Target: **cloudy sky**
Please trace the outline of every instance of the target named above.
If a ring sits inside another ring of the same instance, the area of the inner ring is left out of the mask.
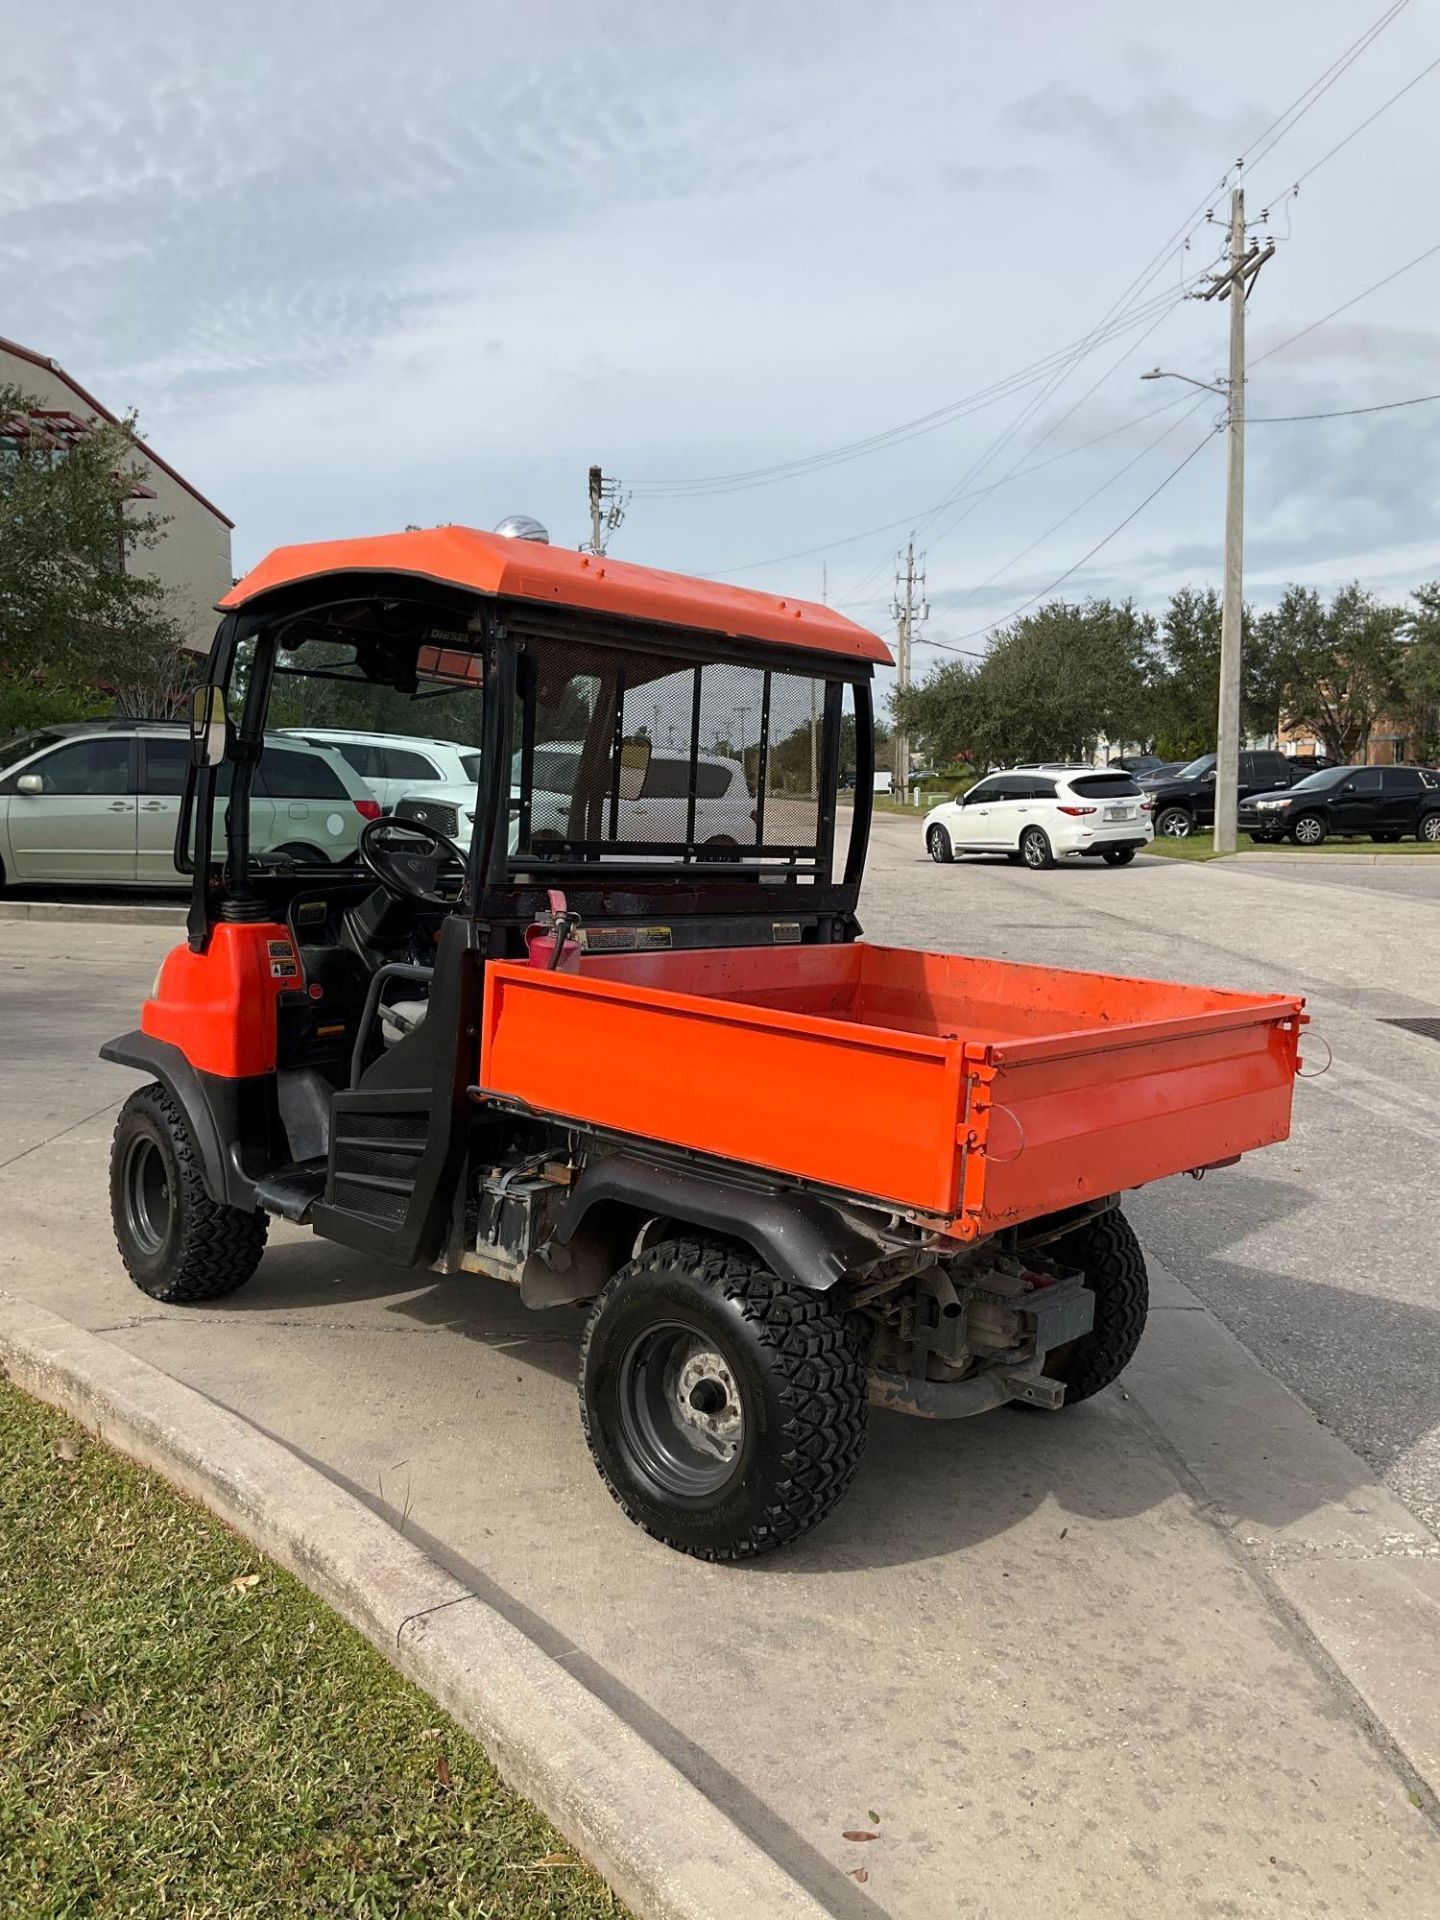
[[[1160,602],[1174,585],[1218,577],[1224,462],[1210,396],[1137,378],[1157,363],[1212,380],[1224,366],[1226,310],[1180,296],[1218,250],[1222,176],[1244,155],[1248,206],[1279,244],[1250,304],[1252,415],[1306,413],[1440,392],[1440,251],[1290,346],[1289,338],[1439,242],[1440,66],[1330,158],[1328,151],[1440,55],[1440,0],[1412,0],[1264,154],[1263,132],[1389,8],[1383,0],[1215,0],[1201,13],[1126,0],[911,0],[897,8],[846,0],[613,0],[606,8],[557,0],[249,0],[245,6],[0,0],[7,84],[0,129],[0,332],[54,357],[116,408],[135,405],[154,444],[235,518],[237,569],[279,542],[531,512],[568,545],[585,535],[585,468],[596,459],[635,490],[616,553],[818,597],[825,563],[831,598],[884,625],[896,546],[913,523],[928,557],[932,639],[979,648],[986,628],[1084,559],[1197,447],[1187,466],[1063,586]],[[1326,586],[1353,575],[1391,592],[1440,573],[1440,405],[1250,430],[1248,588],[1262,602],[1293,577]],[[688,485],[829,453],[939,412],[925,430],[761,484]],[[966,411],[959,403],[1083,342],[1091,349]]]

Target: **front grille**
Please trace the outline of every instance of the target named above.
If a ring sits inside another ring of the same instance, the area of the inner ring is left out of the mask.
[[[456,836],[458,829],[458,810],[454,807],[434,802],[411,800],[401,800],[395,808],[396,817],[412,819],[437,831],[452,839]]]

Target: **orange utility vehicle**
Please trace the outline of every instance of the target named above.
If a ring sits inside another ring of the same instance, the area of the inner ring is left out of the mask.
[[[597,1469],[627,1515],[675,1548],[721,1561],[791,1541],[828,1512],[856,1471],[870,1403],[930,1417],[1074,1404],[1111,1383],[1132,1356],[1147,1314],[1145,1263],[1116,1197],[1147,1180],[1227,1163],[1288,1133],[1303,1002],[867,944],[855,918],[871,815],[871,675],[889,656],[881,640],[826,608],[454,527],[276,551],[228,595],[196,707],[175,858],[193,877],[188,942],[166,958],[138,1028],[102,1051],[154,1077],[125,1104],[115,1136],[111,1193],[121,1253],[138,1286],[165,1302],[202,1302],[241,1286],[256,1271],[272,1214],[399,1266],[512,1281],[535,1309],[581,1308],[580,1411]],[[460,806],[421,795],[365,826],[356,856],[306,865],[250,827],[271,728],[306,723],[468,740],[481,754],[477,790]]]

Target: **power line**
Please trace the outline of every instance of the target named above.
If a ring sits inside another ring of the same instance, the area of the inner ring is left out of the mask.
[[[1180,395],[1074,446],[1029,465],[1023,465],[969,494],[958,497],[964,500],[983,498],[1004,486],[1072,458],[1181,405],[1186,396]],[[892,520],[798,550],[739,565],[697,570],[697,578],[727,578],[740,572],[753,571],[824,553],[882,533],[916,525],[926,509],[917,509]]]
[[[961,636],[961,641],[983,637],[1015,619],[1052,593],[1114,539],[1170,485],[1222,428],[1216,426],[1211,429],[1131,512],[1075,562],[1039,591],[1003,616]],[[947,651],[966,652],[963,646],[932,641],[925,643]]]
[[[1188,245],[1188,235],[1208,199],[1227,185],[1231,171],[1228,167],[1215,188],[1198,202],[1124,290],[1088,336],[1057,353],[970,396],[860,440],[792,460],[760,467],[675,481],[637,484],[632,492],[646,498],[679,497],[700,493],[735,491],[776,482],[862,457],[873,451],[934,430],[975,407],[1045,377],[1048,370],[1059,376],[1057,361],[1085,357],[1109,335],[1101,329],[1126,329],[1142,322],[1140,309],[1132,304],[1178,245]],[[1241,165],[1251,168],[1275,148],[1407,6],[1411,0],[1396,0],[1257,136],[1252,157]]]
[[[1300,185],[1329,160],[1440,66],[1440,55],[1399,89],[1296,178],[1289,191],[1295,193]]]
[[[1270,124],[1259,136],[1259,153],[1254,158],[1240,160],[1238,169],[1247,171],[1256,163],[1256,159],[1263,159],[1284,139],[1340,78],[1362,55],[1409,4],[1409,0],[1393,0],[1393,4],[1368,28],[1284,110]],[[1065,376],[1065,371],[1059,371],[1051,380],[1047,388],[1023,410],[1011,426],[982,456],[980,461],[969,469],[958,484],[962,488],[976,471],[982,470],[1006,439],[1022,428],[1027,417],[1032,415]],[[1111,321],[1118,308],[1123,312],[1125,302],[1142,291],[1153,278],[1175,241],[1176,235],[1172,236],[1152,259],[1148,269],[1142,269],[1142,275],[1137,277],[1102,319],[1098,326],[1103,327]],[[930,546],[934,544],[967,518],[973,507],[962,514],[947,527],[930,533]],[[934,519],[951,501],[940,502],[916,524],[918,530]],[[881,561],[862,577],[855,590],[856,595],[862,594],[872,578],[880,571]],[[1037,444],[1041,444],[1076,410],[1073,405],[1047,432]],[[1089,392],[1094,392],[1127,357],[1123,355]],[[1231,169],[1227,169],[1219,185],[1223,188],[1230,176]],[[1155,329],[1152,324],[1140,338],[1145,339]],[[1186,223],[1182,223],[1176,234],[1183,234]],[[1188,235],[1183,242],[1188,247]],[[1323,159],[1314,165],[1324,164]]]
[[[967,600],[1006,575],[1022,560],[1051,537],[1152,452],[1207,404],[1210,396],[1202,396],[1200,400],[1190,405],[1185,412],[1142,448],[1068,512],[988,577],[965,591],[963,598]]]
[[[1247,422],[1254,424],[1270,424],[1322,420],[1376,413],[1440,401],[1440,392],[1396,401],[1368,406],[1285,416],[1263,416],[1247,415]]]
[[[1436,242],[1409,261],[1326,314],[1253,359],[1251,363],[1252,368],[1277,353],[1283,351],[1359,303],[1440,251],[1440,242]]]
[[[1409,5],[1411,0],[1395,0],[1382,15],[1339,55],[1335,61],[1250,144],[1246,158],[1247,173],[1252,171],[1299,123]]]
[[[642,498],[694,497],[705,494],[746,490],[846,462],[934,430],[1050,376],[1057,366],[1092,349],[1090,334],[1001,379],[930,412],[864,438],[800,458],[763,467],[667,483],[640,483],[631,491]],[[1170,312],[1185,295],[1186,285],[1158,296],[1117,321],[1104,337],[1114,337],[1143,323],[1157,311]]]

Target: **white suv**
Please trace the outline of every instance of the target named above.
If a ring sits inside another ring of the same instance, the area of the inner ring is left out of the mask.
[[[479,752],[453,741],[384,733],[300,726],[279,730],[315,746],[333,750],[364,780],[385,813],[392,812],[403,795],[422,796],[427,792],[466,783],[472,790],[479,778]]]
[[[925,848],[935,862],[948,863],[959,854],[1000,852],[1035,869],[1051,868],[1059,858],[1101,858],[1108,865],[1126,865],[1154,839],[1149,800],[1131,776],[1118,769],[1039,770],[1015,769],[983,778],[959,800],[940,803],[926,816],[923,827]]]
[[[683,839],[689,786],[690,755],[658,748],[651,752],[641,793],[634,799],[620,798],[616,838],[630,842],[656,840],[671,842]],[[702,753],[697,755],[696,840],[720,848],[755,844],[755,804],[739,759]],[[531,824],[532,840],[558,840],[568,836],[581,748],[573,742],[537,743],[534,749]],[[474,781],[461,785],[407,792],[396,804],[396,815],[417,819],[436,828],[464,847],[470,840],[477,800]],[[520,757],[512,760],[512,792],[519,794]],[[517,824],[511,819],[512,849]]]

